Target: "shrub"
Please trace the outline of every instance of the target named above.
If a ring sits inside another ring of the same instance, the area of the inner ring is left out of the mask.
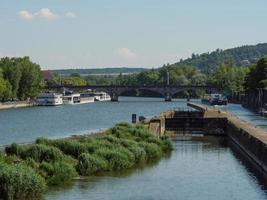
[[[57,147],[66,154],[69,155],[71,155],[77,158],[80,154],[87,152],[87,149],[85,145],[77,141],[68,139],[69,140],[57,140],[54,145]]]
[[[43,162],[40,166],[40,171],[41,169],[44,173],[43,174],[47,180],[48,184],[51,185],[57,185],[71,181],[77,174],[77,173],[74,167],[70,164],[65,162],[60,161],[58,162],[51,163]]]
[[[108,166],[108,164],[106,160],[100,157],[95,155],[91,155],[87,153],[84,153],[80,155],[78,160],[77,171],[78,171],[80,175],[89,175],[98,172],[106,170]]]
[[[32,169],[22,165],[15,165],[13,166],[5,164],[0,164],[0,198],[9,199],[7,200],[20,199],[35,199],[39,198],[44,191],[46,186],[44,179],[33,170]]]
[[[6,154],[11,155],[15,155],[20,157],[24,157],[25,156],[26,148],[27,147],[23,147],[15,143],[11,144],[11,145],[6,147],[5,150]]]
[[[162,152],[161,147],[160,147],[157,145],[153,143],[142,142],[138,143],[140,144],[140,146],[144,148],[146,152],[147,158],[149,160],[158,159],[162,156]]]
[[[34,144],[36,145],[31,145],[27,150],[25,154],[26,156],[26,158],[31,158],[38,162],[47,161],[54,161],[61,160],[63,157],[63,155],[61,151],[57,148],[51,146],[47,146],[42,144]]]
[[[101,139],[102,138],[98,138],[94,140],[90,143],[86,143],[87,152],[88,152],[92,154],[99,149],[104,148],[110,149],[114,147],[114,144],[113,144],[107,140]]]
[[[146,151],[143,149],[145,148],[143,148],[138,145],[135,145],[131,146],[128,148],[130,152],[131,151],[133,154],[135,159],[135,163],[140,163],[145,161],[146,159]]]
[[[169,151],[173,150],[173,144],[172,140],[168,137],[163,137],[162,140],[163,145],[162,146],[163,151]]]
[[[115,149],[101,148],[102,149],[98,149],[95,153],[95,155],[99,156],[102,158],[106,159],[108,162],[108,170],[118,170],[130,168],[132,165],[131,161],[129,159],[128,155],[118,151],[119,150]]]
[[[151,136],[147,138],[146,141],[146,142],[151,143],[153,143],[159,146],[163,146],[163,141],[160,139],[154,136]]]

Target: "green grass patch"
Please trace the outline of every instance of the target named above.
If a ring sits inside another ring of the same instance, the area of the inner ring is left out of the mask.
[[[93,136],[84,136],[73,138],[53,140],[42,138],[37,139],[35,143],[30,145],[21,145],[13,144],[5,148],[6,155],[0,153],[0,193],[2,198],[9,199],[14,199],[19,197],[23,199],[31,199],[38,198],[40,194],[44,191],[46,185],[58,185],[70,182],[76,175],[88,176],[98,174],[107,171],[117,171],[131,168],[138,164],[158,160],[164,153],[172,150],[172,141],[167,137],[158,138],[152,135],[147,128],[142,125],[137,125],[133,126],[127,123],[119,123],[112,128],[99,135]]]

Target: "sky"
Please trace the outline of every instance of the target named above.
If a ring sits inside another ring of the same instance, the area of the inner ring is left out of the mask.
[[[138,67],[155,68],[167,63],[173,63],[188,57],[193,53],[199,53],[210,52],[218,48],[225,49],[240,46],[267,42],[267,28],[266,24],[267,14],[267,0],[261,0],[131,0],[0,0],[0,57],[11,56],[9,57],[28,56],[43,69],[84,68],[119,67]]]

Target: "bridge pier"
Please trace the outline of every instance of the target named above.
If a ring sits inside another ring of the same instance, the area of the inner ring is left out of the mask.
[[[118,94],[116,93],[112,93],[111,98],[112,103],[113,102],[117,102],[118,100]]]
[[[168,102],[172,101],[172,95],[170,93],[166,93],[165,96],[165,101]]]

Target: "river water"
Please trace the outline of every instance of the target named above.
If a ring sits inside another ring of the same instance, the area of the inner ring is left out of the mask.
[[[143,199],[147,200],[158,199],[171,199],[192,200],[197,199],[204,200],[209,199],[224,200],[250,200],[267,199],[266,192],[266,185],[257,174],[242,158],[242,157],[220,139],[211,137],[195,138],[192,140],[178,140],[174,142],[175,148],[172,154],[164,158],[160,162],[145,167],[99,177],[91,177],[87,179],[74,181],[72,185],[65,187],[56,188],[48,191],[44,198],[48,200],[89,199],[95,200],[99,199],[128,199],[132,200]],[[184,100],[178,100],[171,102],[164,102],[163,99],[145,98],[128,98],[124,97],[118,102],[100,102],[89,104],[71,106],[45,107],[38,107],[17,109],[0,111],[0,145],[5,145],[14,142],[20,143],[33,141],[38,137],[60,138],[69,136],[73,134],[81,134],[113,126],[117,122],[131,120],[131,114],[135,113],[139,116],[151,117],[163,111],[179,107],[185,107],[187,102]],[[230,104],[225,109],[237,115],[241,118],[263,128],[267,128],[267,119],[258,116],[238,105]]]

